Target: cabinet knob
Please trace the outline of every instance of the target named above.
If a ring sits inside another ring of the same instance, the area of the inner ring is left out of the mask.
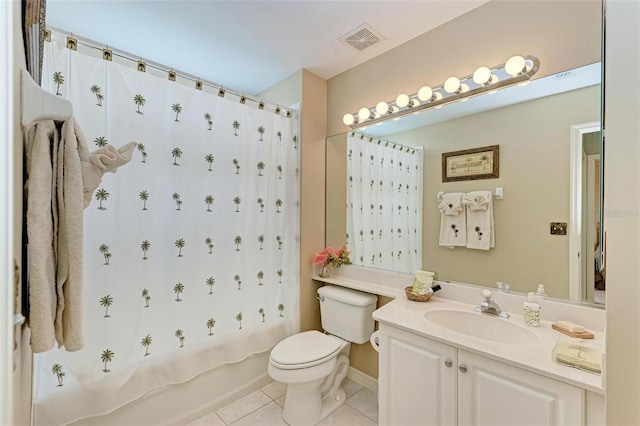
[[[459,371],[463,373],[466,373],[467,371],[467,366],[465,364],[461,364],[459,367]]]
[[[451,359],[446,359],[444,363],[446,367],[452,367],[453,363]]]

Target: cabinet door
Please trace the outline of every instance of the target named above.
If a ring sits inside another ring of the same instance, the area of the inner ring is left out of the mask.
[[[380,329],[380,347],[379,396],[380,424],[393,426],[446,425],[456,425],[456,348],[381,324]]]
[[[583,424],[583,390],[573,386],[474,354],[459,349],[458,354],[458,417],[459,425],[489,426],[550,425],[566,426]]]

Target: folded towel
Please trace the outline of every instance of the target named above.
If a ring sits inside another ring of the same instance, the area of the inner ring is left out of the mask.
[[[601,350],[593,346],[587,345],[575,340],[559,340],[553,351],[554,360],[559,363],[584,370],[596,373],[601,373]]]
[[[488,250],[495,246],[492,191],[475,191],[466,194],[462,197],[462,201],[466,208],[466,233],[467,239],[466,244],[466,248]]]
[[[442,199],[438,206],[441,213],[441,221],[439,243],[440,246],[450,247],[467,245],[466,219],[465,208],[462,202],[462,193],[445,193],[442,197]]]

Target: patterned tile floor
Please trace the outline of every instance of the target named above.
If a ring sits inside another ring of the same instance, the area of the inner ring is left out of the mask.
[[[282,417],[283,406],[286,392],[286,386],[277,382],[272,383],[236,401],[189,424],[188,426],[287,426]],[[378,410],[377,393],[366,388],[347,377],[343,384],[347,397],[345,404],[321,422],[318,426],[338,426],[342,425],[355,426],[374,426],[378,424]]]

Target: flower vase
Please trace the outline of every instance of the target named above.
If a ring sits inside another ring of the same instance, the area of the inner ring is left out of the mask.
[[[323,263],[319,273],[319,276],[323,278],[327,278],[331,276],[330,269],[329,265],[328,265],[325,263]]]

